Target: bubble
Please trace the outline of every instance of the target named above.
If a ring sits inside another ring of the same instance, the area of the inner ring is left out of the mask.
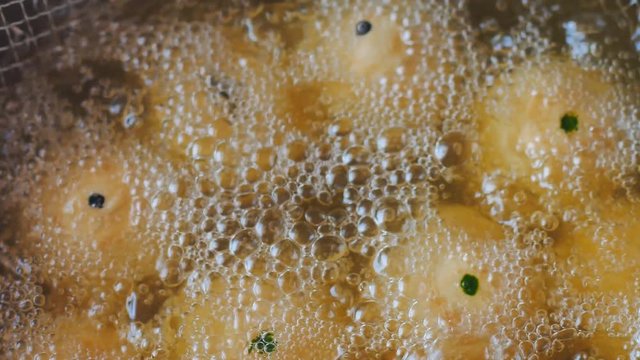
[[[233,219],[225,218],[221,218],[216,224],[216,230],[222,234],[224,235],[228,235],[229,236],[234,234],[240,229],[240,225],[239,222]]]
[[[287,240],[283,240],[271,246],[271,255],[282,263],[290,267],[295,267],[300,260],[301,256],[301,251],[298,245],[291,241]]]
[[[348,248],[344,240],[337,236],[327,235],[319,238],[313,243],[311,251],[312,255],[317,259],[323,261],[335,261],[346,255],[348,252]]]
[[[265,211],[258,222],[255,227],[255,231],[258,237],[263,243],[268,244],[272,244],[281,239],[284,233],[284,222],[281,213],[273,209],[268,209],[270,210]]]
[[[196,140],[190,144],[189,149],[189,154],[193,160],[207,160],[211,159],[215,149],[217,143],[217,139],[213,137],[203,137]]]
[[[273,148],[268,147],[258,149],[252,156],[253,161],[258,167],[264,171],[268,171],[272,169],[276,165],[277,159],[277,154]]]
[[[318,207],[312,206],[305,211],[305,220],[309,223],[313,225],[321,225],[325,220],[326,216],[323,210]]]
[[[269,264],[266,259],[255,254],[245,257],[244,263],[246,270],[251,274],[257,277],[261,277],[265,275],[269,268]]]
[[[315,230],[313,226],[306,222],[297,222],[290,228],[289,233],[289,238],[299,244],[303,246],[307,246],[313,243],[316,238]]]
[[[464,134],[456,131],[452,131],[445,134],[440,137],[437,142],[434,149],[434,154],[441,164],[447,167],[459,165],[463,163],[468,158],[469,154],[468,146]]]
[[[309,184],[306,184],[299,186],[297,190],[298,195],[304,200],[308,201],[316,197],[316,190],[314,186]]]
[[[277,285],[273,283],[269,280],[264,280],[260,279],[255,281],[252,289],[253,293],[257,298],[269,301],[273,301],[277,299],[281,295]]]
[[[377,145],[380,150],[385,153],[396,153],[402,150],[406,145],[406,140],[405,129],[398,127],[393,127],[385,130],[381,133],[377,140]]]
[[[372,174],[369,168],[365,166],[357,166],[359,167],[354,167],[349,170],[348,177],[350,183],[356,185],[362,185],[367,184]]]
[[[169,260],[171,261],[161,262],[159,261],[156,266],[161,280],[168,287],[176,287],[180,285],[185,279],[185,275],[180,266],[179,261],[173,260]]]
[[[381,320],[382,316],[382,308],[377,302],[372,300],[368,300],[360,303],[353,307],[353,319],[355,322],[366,323],[375,323]]]
[[[348,183],[348,170],[346,166],[338,165],[331,168],[326,176],[327,184],[331,187],[335,189],[341,189],[345,187]]]
[[[226,142],[222,142],[217,144],[214,151],[213,156],[214,160],[218,162],[223,166],[232,167],[237,166],[239,161],[238,151],[230,144]]]
[[[374,218],[377,225],[383,230],[391,232],[402,232],[407,221],[408,216],[405,206],[398,200],[392,197],[384,197],[376,202],[374,213]]]
[[[238,180],[238,176],[236,170],[228,167],[224,167],[219,170],[215,173],[216,182],[221,188],[231,190],[229,189],[233,189],[237,186]]]
[[[364,236],[371,237],[378,235],[379,231],[378,227],[375,220],[372,217],[366,216],[359,220],[357,225],[357,229],[360,234]]]
[[[336,121],[329,126],[329,135],[334,136],[345,136],[349,134],[353,129],[353,121],[347,118],[343,118]]]
[[[345,151],[342,155],[342,160],[345,165],[352,165],[367,164],[370,156],[370,152],[366,148],[362,146],[352,146]]]
[[[411,261],[412,256],[408,250],[402,247],[394,246],[387,246],[378,251],[372,263],[374,271],[379,274],[391,277],[401,277],[409,274],[412,268]]]
[[[550,232],[554,231],[558,228],[559,224],[559,221],[554,215],[550,214],[545,214],[547,215],[543,215],[540,219],[540,225],[545,231],[549,231]]]
[[[337,301],[342,304],[351,305],[356,295],[352,289],[352,287],[346,286],[341,283],[337,283],[332,285],[329,291],[331,296]]]
[[[249,192],[247,193],[242,193],[237,195],[234,200],[234,203],[238,208],[243,209],[247,209],[251,208],[255,206],[258,200],[258,199],[255,193]]]
[[[293,271],[287,271],[283,273],[278,277],[278,284],[280,288],[284,293],[289,294],[294,293],[300,290],[302,286],[302,282],[299,277],[297,273]]]
[[[427,169],[420,165],[415,164],[410,166],[405,176],[405,181],[412,184],[416,184],[424,182],[428,179]]]
[[[217,184],[211,179],[205,178],[199,178],[198,181],[197,186],[200,193],[205,196],[213,196],[217,192],[218,188]]]
[[[291,193],[285,188],[281,187],[278,187],[273,190],[272,196],[276,204],[282,204],[288,201],[291,197]]]
[[[287,145],[286,151],[288,159],[296,162],[300,162],[304,161],[307,157],[307,145],[302,141],[293,141]]]
[[[229,251],[234,255],[242,259],[243,259],[252,254],[257,250],[260,244],[258,238],[253,230],[247,229],[239,232],[232,238],[229,244]]]

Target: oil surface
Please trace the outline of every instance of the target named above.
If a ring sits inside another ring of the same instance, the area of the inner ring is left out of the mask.
[[[23,82],[0,94],[0,357],[22,359],[457,359],[640,359],[640,34],[638,5],[633,2],[496,1],[324,1],[202,2],[115,1],[97,6],[91,17],[77,24],[53,62],[33,69]]]

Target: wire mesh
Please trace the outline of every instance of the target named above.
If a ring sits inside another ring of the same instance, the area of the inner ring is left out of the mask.
[[[61,42],[81,11],[90,0],[0,0],[0,88],[14,84],[22,79],[25,66],[43,56],[45,50]]]

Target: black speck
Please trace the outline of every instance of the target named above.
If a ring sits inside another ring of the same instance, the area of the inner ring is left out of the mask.
[[[100,209],[104,207],[105,202],[105,198],[102,194],[94,193],[89,196],[88,201],[89,206],[93,208],[97,208]]]
[[[360,21],[356,24],[356,34],[357,36],[361,36],[365,35],[371,31],[372,29],[372,25],[369,21],[364,20]]]
[[[230,96],[228,93],[229,92],[224,91],[220,91],[219,94],[222,97],[227,100],[229,100]]]

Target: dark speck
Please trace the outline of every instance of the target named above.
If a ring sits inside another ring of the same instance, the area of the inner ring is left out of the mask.
[[[477,292],[479,287],[479,281],[477,277],[473,275],[467,274],[465,274],[461,280],[460,282],[460,286],[465,294],[470,296],[474,296]]]
[[[360,21],[356,24],[356,35],[361,36],[365,35],[370,32],[372,28],[372,24],[368,21],[364,20]]]
[[[105,201],[105,197],[100,194],[94,193],[90,195],[88,199],[88,203],[90,207],[100,209],[104,207]]]
[[[561,129],[565,131],[565,133],[568,133],[573,132],[578,130],[578,118],[575,114],[571,113],[565,113],[567,114],[563,115],[560,121],[560,125]]]

